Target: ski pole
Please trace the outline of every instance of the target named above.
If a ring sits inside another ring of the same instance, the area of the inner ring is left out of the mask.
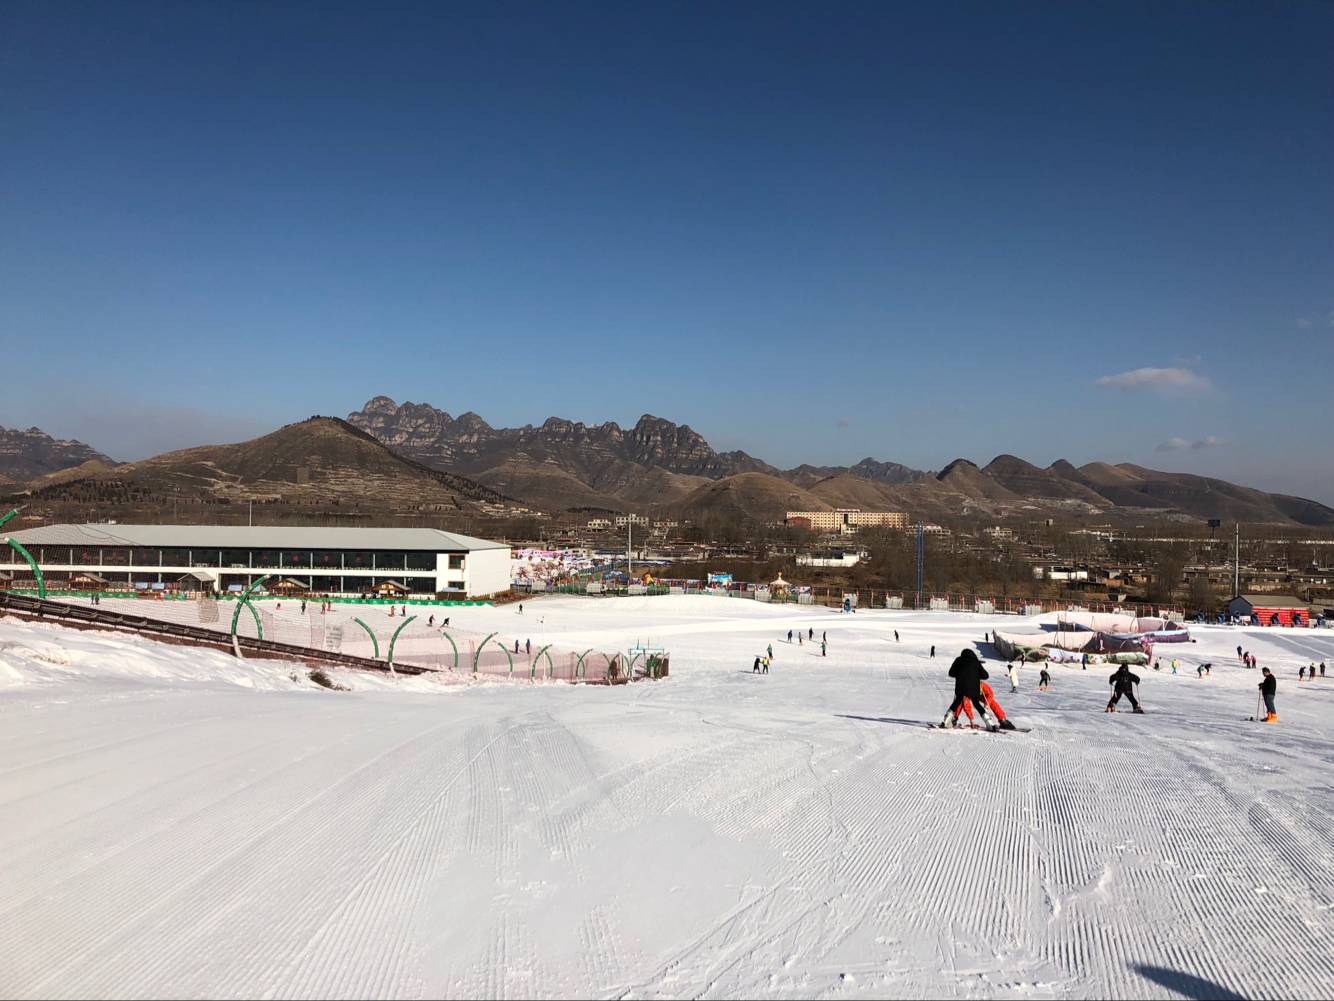
[[[1259,720],[1261,703],[1261,697],[1260,693],[1257,693],[1257,706],[1255,712],[1254,719],[1258,721]]]

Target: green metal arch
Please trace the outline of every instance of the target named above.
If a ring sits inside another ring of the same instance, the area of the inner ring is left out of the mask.
[[[393,655],[396,642],[398,637],[405,627],[417,618],[415,614],[403,620],[392,635],[388,646],[387,659],[388,666],[391,673],[395,673],[393,669]]]
[[[476,674],[478,670],[480,655],[487,642],[491,641],[498,634],[494,632],[485,637],[478,645],[475,650],[473,660],[473,673]],[[501,643],[497,642],[496,646],[505,653],[509,662],[509,672],[512,677],[513,671],[513,657],[506,645]]]
[[[619,654],[612,655],[610,656],[604,653],[601,654],[606,662],[606,676],[609,683],[611,680],[611,671],[613,663],[619,656]]]
[[[627,676],[632,678],[635,665],[639,658],[645,656],[642,651],[635,654],[631,657],[627,666]]]
[[[575,674],[576,678],[582,677],[586,677],[585,658],[595,651],[591,648],[577,655],[576,667]]]
[[[259,640],[263,638],[262,628],[258,612],[250,601],[251,594],[268,579],[270,575],[262,575],[246,588],[239,599],[233,615],[230,632],[231,636],[236,637],[240,614],[243,606],[249,608],[254,616]]]
[[[554,663],[548,651],[550,648],[550,643],[539,650],[533,660],[533,667],[530,677],[535,678],[536,665],[541,657],[545,655],[547,659],[548,667],[547,677],[550,678],[554,673]]]
[[[378,640],[372,628],[359,618],[354,618],[351,620],[363,628],[371,638],[373,645],[373,655],[374,659],[379,659],[379,651]]]
[[[450,643],[454,656],[454,664],[452,670],[457,670],[459,666],[459,653],[457,645],[451,636],[442,628],[440,629],[441,635]]]
[[[38,586],[38,594],[41,599],[45,599],[47,594],[44,576],[37,562],[24,546],[11,537],[6,536],[3,541],[24,558],[32,570]],[[0,519],[0,527],[16,516],[19,508],[14,508]]]

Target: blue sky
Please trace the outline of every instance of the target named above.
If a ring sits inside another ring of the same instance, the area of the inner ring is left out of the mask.
[[[1011,451],[1033,461],[1107,459],[1205,473],[1334,502],[1334,226],[1334,6],[1326,4],[482,4],[73,4],[9,0],[0,11],[0,338],[11,375],[0,398],[0,422],[80,437],[120,458],[260,432],[314,413],[344,414],[381,392],[510,425],[560,417],[630,424],[644,411],[693,425],[718,448],[741,448],[777,464],[853,462],[867,454],[924,468]]]

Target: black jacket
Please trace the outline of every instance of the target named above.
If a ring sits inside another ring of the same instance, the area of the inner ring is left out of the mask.
[[[1132,686],[1140,682],[1139,676],[1130,672],[1127,667],[1123,665],[1120,669],[1109,677],[1109,684],[1115,685],[1115,691],[1123,693],[1132,691]]]
[[[1264,695],[1273,697],[1276,693],[1276,689],[1277,683],[1276,676],[1272,674],[1265,677],[1258,687]]]
[[[955,696],[963,695],[981,699],[981,681],[990,677],[973,650],[965,649],[953,662],[949,670],[949,676],[955,679]]]

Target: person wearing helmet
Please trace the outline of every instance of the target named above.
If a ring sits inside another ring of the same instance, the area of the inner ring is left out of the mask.
[[[1129,699],[1134,713],[1144,713],[1134,694],[1134,685],[1139,684],[1140,678],[1131,672],[1126,664],[1122,664],[1115,673],[1110,676],[1109,683],[1113,688],[1113,692],[1105,711],[1109,713],[1115,712],[1115,706],[1123,695]]]
[[[965,700],[971,701],[978,713],[984,726],[989,730],[999,729],[988,719],[986,707],[981,690],[981,683],[990,676],[974,651],[966,647],[954,661],[949,670],[949,676],[955,679],[955,688],[954,699],[946,713],[941,725],[946,728],[952,727],[956,712],[962,705]]]

